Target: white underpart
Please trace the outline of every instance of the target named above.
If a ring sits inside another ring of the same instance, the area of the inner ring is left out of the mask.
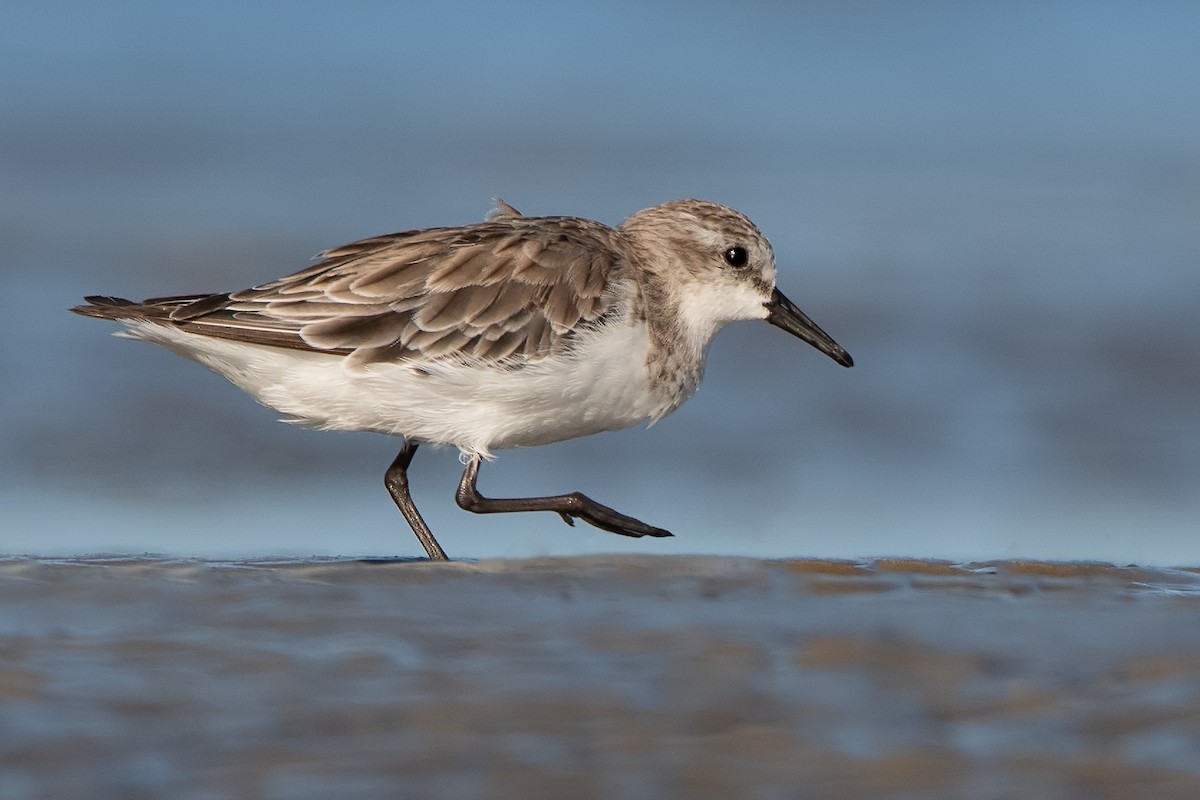
[[[156,343],[212,369],[291,421],[320,429],[363,430],[403,436],[419,442],[457,446],[463,453],[489,456],[492,449],[533,446],[630,426],[657,414],[665,399],[650,384],[646,363],[650,340],[644,323],[630,324],[619,320],[584,336],[573,354],[533,362],[517,369],[438,362],[376,363],[360,369],[346,369],[342,356],[257,345],[195,334],[144,320],[125,320],[126,336]]]

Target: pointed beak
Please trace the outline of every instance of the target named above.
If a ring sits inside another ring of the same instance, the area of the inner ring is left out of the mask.
[[[853,361],[849,354],[776,288],[770,300],[765,305],[768,311],[767,321],[794,335],[818,349],[840,364],[846,367],[853,367]]]

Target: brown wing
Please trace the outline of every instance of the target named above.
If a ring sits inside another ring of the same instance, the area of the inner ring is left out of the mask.
[[[597,320],[613,303],[611,283],[625,269],[618,234],[600,223],[572,217],[533,218],[505,215],[477,225],[403,232],[367,239],[324,252],[319,263],[287,277],[230,295],[149,299],[141,307],[155,306],[156,314],[192,332],[250,342],[350,355],[356,364],[406,358],[430,359],[461,354],[486,360],[524,360],[561,348],[575,327]]]

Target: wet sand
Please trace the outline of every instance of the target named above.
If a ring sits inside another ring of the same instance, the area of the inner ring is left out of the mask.
[[[409,561],[200,562],[151,559],[0,560],[0,793],[2,798],[358,798],[362,797],[783,798],[1200,798],[1200,571],[1025,562],[960,565],[925,561],[761,561],[726,558],[607,556],[436,565]]]

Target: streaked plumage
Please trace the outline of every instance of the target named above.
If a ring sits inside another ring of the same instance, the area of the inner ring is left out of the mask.
[[[421,443],[457,446],[476,465],[494,449],[537,445],[658,419],[677,408],[699,386],[708,344],[720,327],[739,319],[766,319],[802,337],[848,367],[850,357],[775,289],[775,264],[770,244],[744,215],[712,202],[682,199],[636,213],[616,228],[576,217],[525,217],[503,202],[486,222],[461,227],[414,230],[366,239],[326,251],[313,266],[278,280],[233,293],[154,298],[138,303],[111,297],[90,297],[77,313],[122,321],[127,336],[154,342],[210,367],[292,421],[323,429],[368,430],[405,437],[412,448]],[[616,522],[617,533],[667,535],[640,522],[644,530]],[[590,514],[559,511],[608,528]]]

